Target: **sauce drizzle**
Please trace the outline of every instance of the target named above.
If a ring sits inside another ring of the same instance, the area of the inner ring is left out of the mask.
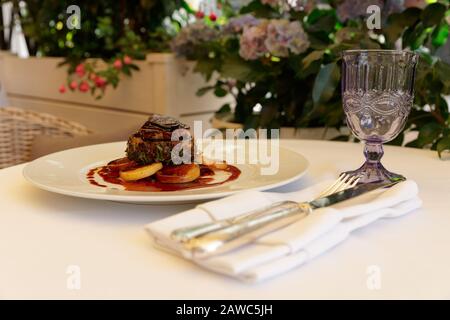
[[[153,192],[164,191],[177,191],[210,187],[217,186],[237,179],[242,172],[236,167],[228,164],[225,169],[219,169],[204,165],[200,165],[200,177],[191,182],[183,183],[164,183],[160,182],[153,176],[136,181],[125,181],[120,178],[120,171],[118,167],[105,165],[100,167],[94,168],[88,171],[86,177],[90,184],[100,187],[106,188],[107,185],[97,182],[95,177],[98,176],[104,181],[111,184],[115,184],[123,186],[125,190],[132,191],[149,191]],[[222,171],[228,174],[228,176],[225,180],[213,183],[214,177],[218,171]]]

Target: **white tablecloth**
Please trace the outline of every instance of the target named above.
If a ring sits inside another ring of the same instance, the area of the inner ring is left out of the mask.
[[[42,191],[28,184],[22,176],[23,165],[0,170],[0,298],[123,298],[176,299],[291,299],[314,298],[450,298],[450,161],[440,161],[435,152],[405,148],[386,147],[383,162],[387,168],[417,181],[424,204],[423,208],[402,218],[378,222],[355,233],[344,243],[306,265],[270,281],[257,285],[248,285],[204,270],[186,261],[154,249],[143,228],[145,224],[191,207],[193,205],[165,206],[133,205],[73,198]],[[278,190],[294,190],[318,181],[335,177],[339,172],[357,167],[363,162],[362,145],[336,142],[298,141],[283,141],[282,144],[305,155],[312,164],[306,177]],[[71,265],[80,270],[80,289],[75,289],[66,283],[72,281]]]

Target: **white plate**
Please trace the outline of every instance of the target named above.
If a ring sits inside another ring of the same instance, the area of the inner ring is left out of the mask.
[[[284,148],[279,147],[279,169],[277,173],[272,175],[261,175],[261,164],[235,164],[241,171],[241,175],[236,180],[225,183],[221,185],[204,188],[179,191],[157,192],[130,191],[118,189],[122,186],[115,186],[115,188],[103,188],[90,184],[86,177],[87,172],[92,168],[103,165],[112,160],[123,157],[127,142],[115,142],[111,143],[88,146],[59,152],[39,158],[31,162],[25,167],[23,172],[26,179],[39,188],[56,193],[77,197],[133,203],[156,204],[167,204],[196,202],[209,199],[224,197],[243,190],[266,190],[284,185],[297,179],[305,173],[309,165],[308,161],[300,154]],[[247,158],[250,152],[246,147],[245,151]],[[243,147],[238,145],[232,148]]]

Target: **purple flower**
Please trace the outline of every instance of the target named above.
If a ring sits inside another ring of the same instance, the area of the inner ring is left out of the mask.
[[[185,27],[184,27],[174,39],[171,44],[172,49],[177,55],[182,56],[188,56],[193,53],[194,46],[201,43],[210,41],[214,39],[218,36],[218,31],[206,25],[201,21],[196,21],[196,22]]]
[[[297,11],[304,11],[309,12],[313,9],[314,5],[314,0],[261,0],[261,4],[265,4],[275,8],[279,8],[282,11],[288,11],[292,10]]]
[[[404,0],[404,7],[406,8],[415,7],[423,9],[427,6],[427,1],[423,0]]]
[[[273,7],[281,5],[285,3],[287,1],[281,0],[261,0],[262,5],[263,4],[266,4],[271,6]]]
[[[380,7],[380,10],[383,9],[384,3],[382,0],[360,0],[356,1],[352,0],[344,0],[337,8],[337,14],[340,20],[344,21],[357,18],[361,16],[367,16],[367,8],[372,5],[376,5]]]
[[[265,43],[267,32],[268,20],[261,20],[259,24],[254,26],[245,27],[242,35],[240,39],[240,49],[239,53],[242,58],[246,60],[254,60],[259,58],[263,56],[267,53],[267,49]]]
[[[257,26],[260,22],[261,21],[253,16],[254,15],[249,14],[248,14],[236,17],[230,19],[223,29],[224,33],[231,34],[239,33],[243,31],[245,27],[250,27]]]
[[[299,21],[277,20],[271,20],[267,28],[267,37],[265,41],[265,45],[271,54],[281,57],[287,57],[290,51],[295,54],[299,54],[307,50],[310,44],[306,35]]]
[[[240,52],[241,57],[247,60],[255,60],[269,53],[275,56],[282,57],[287,57],[290,53],[299,54],[307,50],[310,44],[300,22],[298,21],[291,21],[282,19],[278,20],[272,19],[274,20],[261,20],[258,25],[244,28],[244,31],[240,39]]]

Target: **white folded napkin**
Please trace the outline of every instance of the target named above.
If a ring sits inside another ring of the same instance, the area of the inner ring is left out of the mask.
[[[418,196],[417,184],[413,181],[406,181],[384,190],[376,190],[361,196],[340,203],[333,206],[314,210],[312,214],[286,227],[266,235],[254,242],[238,249],[216,256],[200,260],[195,259],[176,242],[170,239],[170,235],[172,231],[178,228],[190,226],[236,216],[258,208],[266,206],[274,202],[286,200],[301,201],[310,201],[332,181],[327,181],[300,191],[282,194],[270,192],[249,191],[199,205],[195,208],[156,222],[149,224],[145,227],[154,241],[156,247],[191,260],[203,267],[247,282],[258,282],[286,272],[301,265],[331,248],[346,239],[353,230],[363,227],[381,218],[389,218],[401,216],[420,207],[422,203]]]

